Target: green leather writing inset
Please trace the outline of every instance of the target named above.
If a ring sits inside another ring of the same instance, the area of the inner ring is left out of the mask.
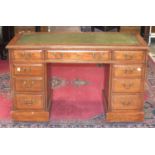
[[[43,44],[57,44],[62,45],[60,44],[75,45],[81,44],[83,45],[87,44],[98,45],[98,44],[105,45],[139,45],[139,43],[136,37],[132,34],[113,33],[47,33],[43,34],[39,33],[34,33],[36,34],[26,34],[22,35],[20,39],[18,40],[16,44],[19,45],[29,45],[34,44],[38,45]]]

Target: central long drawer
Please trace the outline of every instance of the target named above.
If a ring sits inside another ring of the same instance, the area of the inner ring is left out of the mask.
[[[110,59],[110,51],[67,51],[63,50],[57,51],[49,50],[48,52],[47,50],[46,59],[49,60],[58,60],[69,61],[67,60],[73,61],[77,60],[86,61],[109,61]]]

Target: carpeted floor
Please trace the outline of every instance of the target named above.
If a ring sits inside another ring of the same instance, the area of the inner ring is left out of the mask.
[[[87,65],[86,67],[82,67],[79,65],[71,66],[63,65],[53,65],[51,72],[53,78],[51,80],[51,87],[54,91],[53,95],[53,99],[52,114],[49,122],[43,123],[35,123],[13,122],[10,117],[10,112],[12,103],[11,102],[10,88],[9,81],[10,78],[9,73],[9,65],[7,61],[0,61],[0,127],[15,127],[24,128],[28,127],[33,128],[53,128],[57,127],[66,128],[78,128],[80,127],[85,128],[89,127],[94,128],[94,127],[99,128],[124,128],[134,128],[155,127],[155,66],[154,62],[149,59],[148,66],[148,73],[146,85],[146,90],[145,97],[146,99],[144,108],[145,112],[145,121],[141,123],[109,123],[105,122],[104,110],[102,105],[102,101],[100,93],[104,86],[102,85],[104,78],[104,68],[93,65]],[[92,92],[92,86],[95,91]],[[69,102],[64,102],[67,100]],[[74,69],[76,66],[76,70]]]

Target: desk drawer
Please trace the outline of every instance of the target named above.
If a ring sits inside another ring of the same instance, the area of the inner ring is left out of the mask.
[[[113,61],[114,60],[124,61],[122,60],[127,61],[125,60],[129,61],[133,61],[142,62],[145,60],[145,55],[144,51],[114,51],[112,57]]]
[[[112,94],[112,110],[142,110],[143,106],[143,95],[137,94],[138,95],[132,94]]]
[[[141,79],[113,79],[112,84],[112,91],[115,92],[143,92],[144,90],[143,85],[144,81]]]
[[[110,60],[110,52],[108,51],[102,51],[98,52],[94,51],[89,52],[89,51],[87,52],[83,51],[85,52],[81,51],[77,52],[72,51],[74,52],[70,51],[48,51],[47,54],[47,59],[50,60],[70,60],[72,61],[77,60],[81,61],[79,60],[84,61],[106,61]]]
[[[22,92],[27,91],[35,91],[40,92],[38,91],[43,91],[43,85],[44,87],[43,79],[41,78],[15,78],[14,81],[15,90],[18,91],[24,91]]]
[[[26,61],[31,60],[29,61],[42,60],[43,58],[43,54],[41,50],[14,50],[13,53],[12,58],[13,56],[13,60],[20,61]]]
[[[30,110],[34,109],[35,110],[39,110],[44,108],[43,95],[29,94],[16,94],[15,97],[15,108],[21,110]]]
[[[43,73],[44,69],[43,64],[30,64],[32,65],[24,64],[14,64],[13,67],[13,71],[14,75],[28,75],[35,76],[39,76],[43,75],[44,71]]]
[[[116,77],[142,77],[142,76],[144,73],[144,66],[140,64],[138,65],[113,65],[113,76]]]

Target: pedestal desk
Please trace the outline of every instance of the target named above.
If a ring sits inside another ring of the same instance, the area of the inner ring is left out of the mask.
[[[144,117],[143,105],[144,103],[144,89],[146,70],[147,55],[148,49],[147,45],[139,35],[124,33],[113,32],[111,33],[70,33],[32,33],[25,33],[16,35],[7,46],[9,50],[9,54],[11,77],[11,87],[13,106],[11,113],[13,121],[49,121],[50,109],[52,103],[52,99],[49,85],[49,77],[48,72],[52,63],[81,63],[85,64],[87,63],[104,64],[106,72],[105,83],[105,88],[103,91],[104,106],[106,110],[106,121],[113,122],[132,122],[143,121]]]

